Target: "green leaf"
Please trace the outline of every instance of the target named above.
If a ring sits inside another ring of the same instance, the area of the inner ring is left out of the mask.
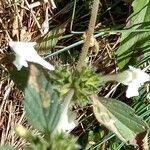
[[[52,51],[50,50],[55,47],[59,39],[60,40],[61,38],[63,33],[65,32],[66,22],[62,24],[61,25],[56,27],[50,31],[49,30],[48,34],[45,34],[47,35],[41,38],[37,41],[37,44],[35,48],[42,54],[48,53]]]
[[[147,132],[148,126],[141,118],[136,115],[133,109],[124,103],[123,103],[120,101],[114,99],[108,98],[104,98],[102,97],[98,98],[97,96],[93,95],[92,94],[91,98],[93,102],[93,110],[96,117],[99,122],[117,135],[119,139],[123,140],[122,141],[133,145],[146,147],[147,145]]]
[[[0,146],[0,150],[14,150],[16,149],[11,146],[7,145],[2,145],[4,146]]]
[[[58,122],[60,114],[59,110],[59,95],[57,91],[54,88],[48,79],[42,71],[37,69],[35,66],[32,66],[31,69],[28,86],[26,87],[25,92],[25,99],[24,104],[27,118],[29,121],[33,126],[35,128],[39,130],[44,132],[49,131],[53,131],[55,127]]]
[[[120,68],[121,69],[125,67],[129,64],[135,65],[139,60],[140,62],[142,57],[143,58],[147,56],[150,56],[150,52],[149,50],[150,44],[149,40],[150,36],[150,29],[149,31],[150,23],[150,0],[144,0],[146,1],[140,0],[134,0],[133,5],[132,3],[133,8],[133,12],[128,19],[128,21],[126,29],[130,29],[123,32],[122,31],[121,40],[121,44],[119,48],[116,53],[117,53],[118,64]],[[146,31],[137,31],[141,29],[149,29]]]

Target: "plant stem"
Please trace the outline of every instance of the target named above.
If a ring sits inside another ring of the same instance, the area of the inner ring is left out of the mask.
[[[70,50],[70,49],[75,47],[84,43],[84,42],[85,41],[81,40],[77,42],[63,48],[53,53],[49,54],[48,55],[44,57],[44,59],[49,58],[49,57],[54,56],[68,50]],[[94,37],[95,38],[102,36],[106,35],[105,34],[104,32],[100,32],[102,33],[95,34]],[[41,56],[43,56],[42,54]]]
[[[99,5],[99,0],[94,0],[93,3],[91,14],[90,20],[88,28],[86,37],[85,42],[82,48],[82,51],[80,55],[78,64],[77,65],[77,69],[80,73],[83,67],[84,67],[86,63],[85,62],[88,52],[90,46],[90,42],[93,35],[96,21],[98,11]]]

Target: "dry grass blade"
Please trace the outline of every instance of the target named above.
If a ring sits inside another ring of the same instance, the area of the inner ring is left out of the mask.
[[[12,40],[17,40],[30,41],[32,36],[33,39],[34,37],[35,36],[40,35],[41,37],[42,33],[43,32],[39,33],[38,34],[37,27],[41,30],[41,26],[38,22],[37,17],[43,13],[39,12],[38,11],[37,7],[41,7],[41,3],[35,6],[35,5],[31,7],[34,7],[34,12],[33,10],[29,8],[30,9],[26,8],[31,5],[27,1],[15,2],[11,0],[9,1],[0,1],[0,56],[0,61],[5,55],[5,53],[10,53],[10,49],[8,47],[8,41]],[[25,114],[22,103],[23,97],[23,93],[15,86],[14,82],[10,79],[7,71],[9,67],[4,64],[3,65],[1,61],[0,70],[0,145],[8,144],[13,146],[18,150],[22,149],[23,146],[26,142],[22,139],[17,136],[14,131],[14,127],[18,124],[24,125],[28,128],[30,128],[26,121]],[[44,11],[44,8],[40,10]]]

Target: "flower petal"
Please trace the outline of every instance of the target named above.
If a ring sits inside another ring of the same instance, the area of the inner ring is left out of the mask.
[[[70,110],[69,107],[69,103],[70,105],[69,99],[65,99],[61,105],[61,111],[62,109],[60,119],[58,124],[56,128],[57,132],[67,132],[65,131],[69,132],[75,128],[77,124],[75,120],[76,120],[76,113]]]
[[[16,66],[17,70],[21,70],[22,67],[25,66],[23,67],[28,67],[28,66],[27,62],[18,55],[16,53],[15,57],[16,55],[14,62],[12,63]]]
[[[22,67],[23,66],[27,67],[28,65],[27,66],[27,61],[29,62],[33,62],[41,65],[47,69],[50,70],[54,70],[54,66],[53,66],[46,61],[40,56],[39,56],[37,52],[34,48],[34,47],[36,44],[36,42],[16,42],[13,41],[9,42],[9,45],[13,50],[16,54],[16,58],[17,57],[15,61],[13,62],[19,71]]]
[[[54,70],[54,66],[52,65],[46,61],[41,57],[37,54],[35,56],[34,54],[34,59],[30,60],[27,61],[32,62],[39,64],[49,70]]]
[[[129,83],[126,93],[126,97],[129,98],[136,96],[140,95],[139,94],[139,92],[138,91],[141,85],[138,83],[131,83],[130,85]]]
[[[131,66],[129,66],[129,68],[132,72],[133,76],[133,79],[132,80],[137,82],[141,84],[141,85],[148,81],[150,81],[150,77],[149,74],[146,73],[140,69],[135,68]]]
[[[150,75],[144,72],[143,70],[135,68],[131,66],[129,66],[129,69],[117,74],[104,76],[103,78],[107,80],[106,81],[114,80],[128,86],[126,93],[126,97],[131,98],[129,97],[138,96],[139,94],[138,90],[145,82],[150,81]]]
[[[75,120],[74,116],[76,115],[72,115],[73,113],[73,111],[72,113],[69,109],[67,113],[65,111],[61,116],[61,118],[58,125],[57,126],[57,132],[67,132],[65,131],[69,132],[75,128],[77,124],[75,121]]]

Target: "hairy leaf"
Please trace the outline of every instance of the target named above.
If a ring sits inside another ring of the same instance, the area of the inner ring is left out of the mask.
[[[57,91],[55,90],[50,82],[46,77],[42,71],[37,69],[36,67],[32,65],[30,69],[30,71],[29,82],[25,90],[25,99],[24,104],[27,117],[27,118],[29,121],[33,126],[35,128],[41,131],[53,131],[59,119],[60,114],[59,113],[59,95]]]
[[[139,117],[137,116],[132,108],[125,104],[120,101],[118,101],[114,99],[98,97],[94,95],[92,95],[91,98],[93,102],[93,110],[96,117],[99,122],[117,135],[119,139],[123,140],[122,141],[133,145],[147,147],[147,131],[148,127],[146,123]]]
[[[149,50],[150,44],[149,40],[150,36],[150,30],[144,31],[141,30],[144,29],[149,29],[150,25],[150,12],[149,14],[150,8],[150,0],[144,0],[146,1],[140,0],[134,0],[134,1],[132,4],[133,8],[133,12],[128,19],[128,22],[126,26],[126,29],[130,29],[123,32],[122,31],[121,40],[121,44],[118,50],[117,49],[117,54],[118,64],[120,68],[121,69],[127,66],[128,66],[128,64],[133,65],[137,63],[140,60],[147,56],[150,56],[150,52]]]

